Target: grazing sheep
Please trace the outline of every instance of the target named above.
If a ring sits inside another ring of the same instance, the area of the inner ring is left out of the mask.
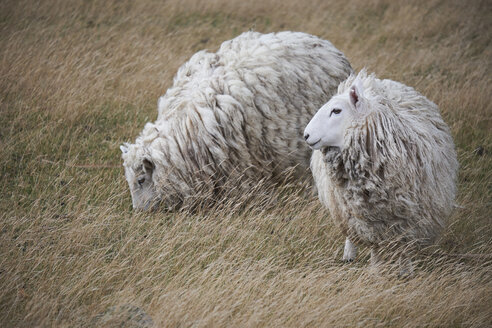
[[[126,178],[130,188],[134,208],[147,209],[152,204],[162,203],[168,207],[174,208],[206,188],[214,194],[222,192],[225,184],[234,172],[242,177],[234,187],[239,189],[248,187],[247,181],[280,178],[286,168],[297,167],[295,176],[307,176],[311,151],[302,138],[303,129],[316,110],[334,94],[339,83],[347,78],[353,70],[344,55],[329,42],[304,33],[285,32],[266,34],[247,32],[230,41],[224,42],[216,53],[200,51],[180,68],[174,80],[174,84],[158,101],[158,119],[153,123],[147,123],[134,144],[125,144],[121,146]]]
[[[424,246],[433,243],[443,228],[453,208],[456,191],[455,184],[458,166],[454,145],[449,129],[441,117],[437,106],[412,88],[391,80],[380,80],[362,70],[356,78],[353,74],[339,86],[337,94],[317,112],[305,129],[304,138],[314,150],[311,162],[311,168],[321,202],[329,209],[332,216],[347,237],[343,260],[353,260],[357,250],[352,242],[365,244],[371,247],[372,261],[377,261],[376,252],[378,248],[391,246]],[[409,259],[402,251],[400,255],[401,273],[411,273],[412,269]]]

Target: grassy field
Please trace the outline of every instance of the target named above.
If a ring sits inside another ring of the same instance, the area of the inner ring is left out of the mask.
[[[382,0],[326,1],[178,1],[129,1],[1,0],[0,7],[0,327],[31,327],[118,326],[128,313],[127,307],[146,312],[157,327],[491,327],[492,321],[492,3],[488,1],[404,1]],[[134,140],[146,122],[157,118],[156,100],[171,85],[176,69],[201,48],[215,51],[221,43],[251,29],[261,32],[288,30],[304,31],[328,39],[344,52],[356,70],[366,67],[380,77],[397,80],[414,87],[438,105],[454,136],[460,163],[458,205],[435,252],[451,254],[475,254],[470,258],[448,255],[426,255],[422,259],[413,278],[405,280],[371,271],[366,248],[354,264],[342,264],[343,239],[316,198],[307,196],[298,186],[284,186],[276,190],[257,188],[243,202],[231,201],[214,210],[195,213],[134,213],[121,162],[119,144]]]

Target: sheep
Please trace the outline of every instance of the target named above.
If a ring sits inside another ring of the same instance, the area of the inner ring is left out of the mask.
[[[235,171],[240,178],[234,187],[238,189],[247,189],[251,182],[281,178],[286,169],[294,167],[294,178],[309,177],[309,164],[311,151],[302,138],[303,129],[316,110],[334,94],[339,83],[347,78],[353,71],[346,57],[328,41],[301,32],[284,32],[265,34],[250,31],[223,43],[216,53],[201,51],[192,56],[177,72],[173,86],[158,100],[158,116],[155,122],[147,123],[134,144],[125,143],[121,147],[126,179],[129,185],[134,209],[144,210],[162,205],[171,209],[181,206],[185,200],[193,198],[207,187],[212,191],[206,195],[215,195],[221,191]]]
[[[343,260],[350,261],[355,258],[357,251],[355,244],[362,244],[371,247],[371,263],[378,264],[381,260],[378,255],[391,254],[398,256],[400,275],[411,275],[413,271],[409,252],[433,244],[443,229],[454,206],[458,163],[450,130],[442,118],[436,105],[412,88],[395,81],[377,79],[374,74],[369,75],[363,70],[356,76],[352,75],[338,87],[338,92],[314,116],[305,129],[304,137],[308,145],[314,149],[311,161],[311,168],[320,201],[328,208],[333,219],[346,237]],[[399,251],[390,252],[390,245]]]

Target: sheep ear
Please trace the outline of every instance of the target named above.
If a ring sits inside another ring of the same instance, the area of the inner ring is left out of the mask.
[[[128,145],[127,143],[123,143],[125,144],[120,145],[120,150],[121,150],[123,154],[126,154],[127,153],[129,149],[128,150]]]
[[[358,81],[358,78],[351,87],[349,93],[350,101],[353,106],[357,108],[360,103],[361,97],[363,97],[363,86],[359,79]]]
[[[155,169],[155,165],[154,164],[150,159],[144,158],[143,161],[143,168],[146,173],[152,174],[153,170]]]

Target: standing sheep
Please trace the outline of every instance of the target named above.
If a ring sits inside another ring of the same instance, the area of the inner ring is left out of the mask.
[[[303,33],[285,32],[266,34],[247,32],[230,41],[224,42],[216,53],[200,51],[180,68],[174,80],[174,84],[158,101],[158,118],[156,122],[146,124],[135,144],[125,144],[121,146],[126,178],[130,188],[134,208],[146,209],[159,201],[168,207],[174,208],[190,197],[194,197],[205,186],[214,193],[219,193],[234,171],[242,175],[241,182],[280,177],[286,168],[297,167],[296,176],[306,176],[311,152],[302,138],[303,128],[318,108],[334,94],[339,83],[348,77],[353,70],[344,55],[328,41]],[[246,182],[235,186],[247,188]]]
[[[449,129],[442,119],[437,106],[412,88],[391,80],[380,80],[362,70],[357,77],[352,75],[339,86],[337,94],[317,112],[305,129],[304,138],[314,150],[311,162],[311,168],[321,202],[329,209],[332,216],[347,237],[343,260],[353,260],[357,250],[352,242],[365,244],[371,246],[371,262],[377,262],[376,252],[378,248],[391,246],[424,246],[433,243],[445,225],[446,220],[453,208],[456,191],[455,184],[458,166],[454,145]],[[409,257],[399,251],[400,257],[400,274],[411,274],[412,268]]]

